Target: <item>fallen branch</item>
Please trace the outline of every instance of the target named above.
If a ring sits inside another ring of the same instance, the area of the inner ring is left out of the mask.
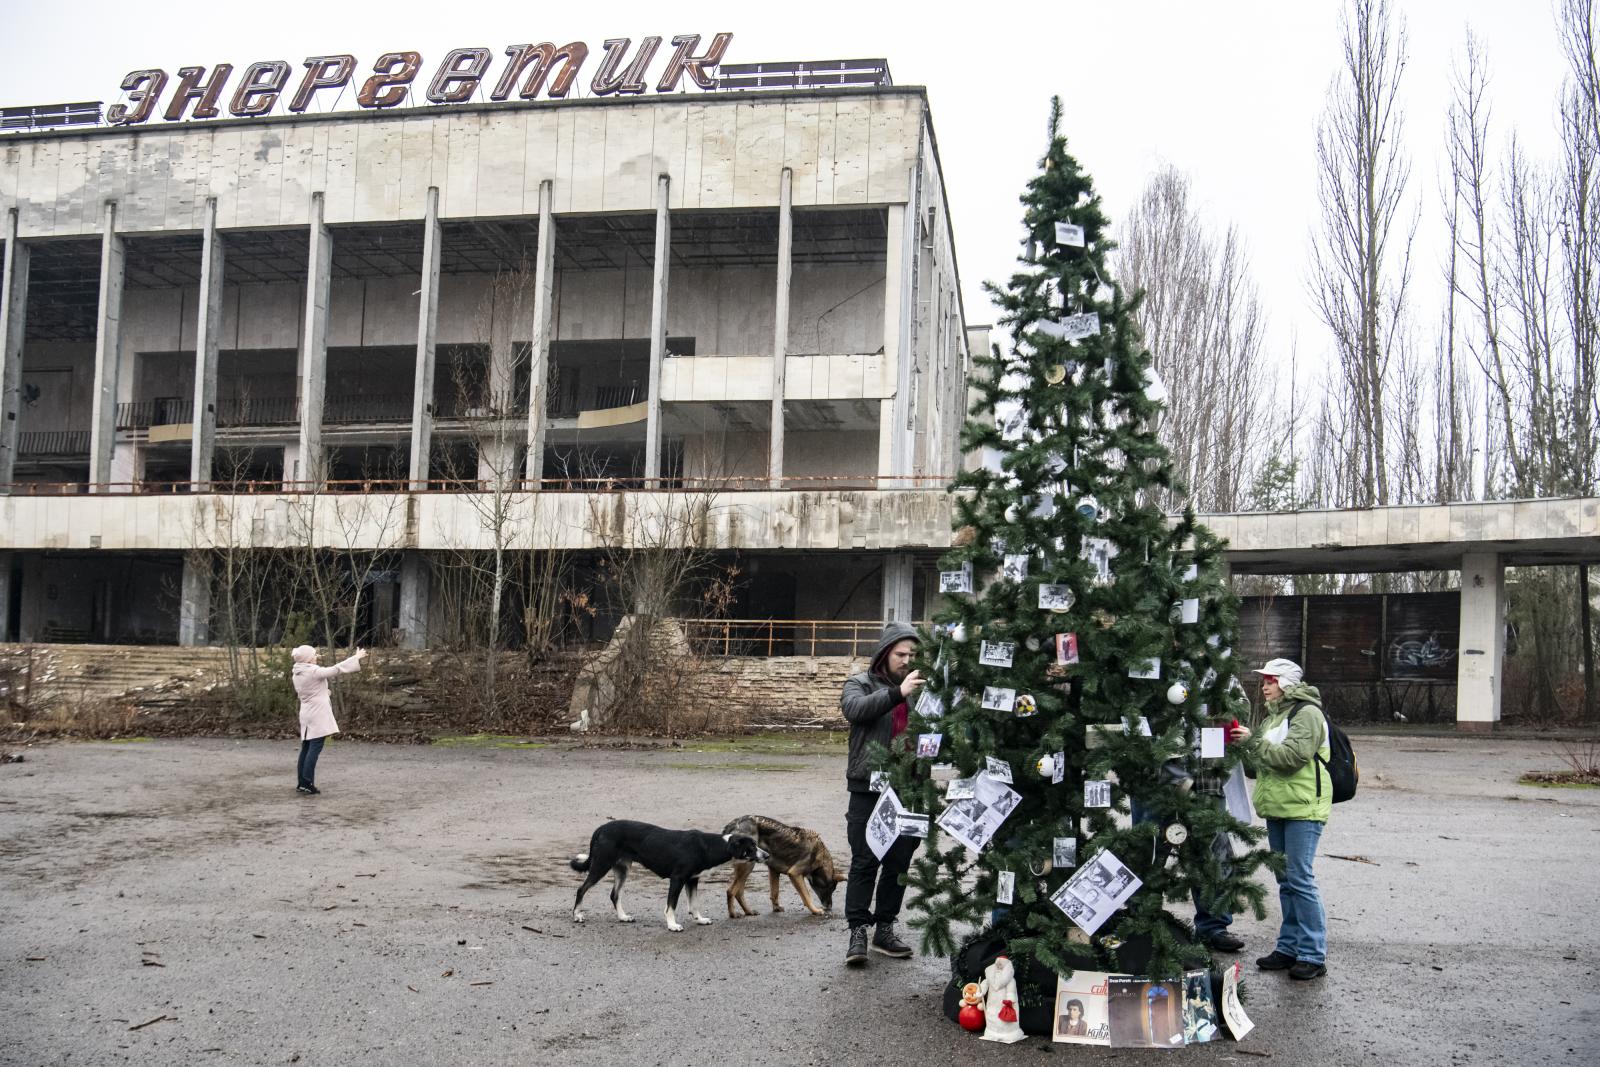
[[[169,1020],[169,1015],[163,1014],[145,1022],[127,1027],[129,1031],[136,1031],[162,1021]]]
[[[1376,866],[1382,865],[1361,855],[1348,855],[1327,854],[1329,858],[1359,863]]]

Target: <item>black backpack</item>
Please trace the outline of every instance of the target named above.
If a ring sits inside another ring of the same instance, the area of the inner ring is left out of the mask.
[[[1330,757],[1324,761],[1319,752],[1314,753],[1314,759],[1327,773],[1330,781],[1332,803],[1339,803],[1349,800],[1355,795],[1359,781],[1359,767],[1348,735],[1329,719],[1324,708],[1323,715],[1327,729]],[[1292,722],[1295,714],[1306,704],[1298,704],[1291,711],[1287,721]],[[1317,797],[1321,796],[1321,774],[1317,778]]]

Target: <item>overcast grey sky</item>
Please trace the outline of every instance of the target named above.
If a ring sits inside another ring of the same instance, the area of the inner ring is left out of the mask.
[[[596,52],[604,38],[732,31],[727,61],[887,57],[897,84],[927,86],[951,204],[968,322],[993,321],[980,282],[1007,276],[1017,249],[1018,197],[1042,150],[1049,96],[1063,96],[1070,147],[1094,177],[1114,217],[1120,217],[1154,168],[1169,162],[1192,176],[1196,196],[1220,227],[1237,222],[1251,252],[1280,359],[1296,343],[1303,370],[1324,360],[1329,346],[1305,295],[1308,238],[1316,217],[1314,130],[1339,58],[1337,0],[1117,0],[1098,2],[867,5],[820,0],[799,4],[609,2],[598,6],[389,2],[383,6],[272,0],[243,9],[222,5],[164,8],[85,0],[66,6],[19,0],[0,43],[0,102],[6,105],[117,98],[119,81],[130,69],[285,59],[297,70],[305,56],[349,51],[364,70],[385,50],[421,50],[426,74],[451,47],[486,46],[499,60],[506,45],[528,41],[586,40]],[[1410,64],[1403,83],[1413,164],[1412,196],[1423,206],[1418,252],[1420,323],[1432,329],[1443,248],[1437,217],[1449,68],[1469,23],[1485,42],[1494,73],[1491,91],[1497,143],[1514,124],[1536,158],[1554,149],[1554,106],[1563,68],[1549,0],[1394,0],[1410,31]]]

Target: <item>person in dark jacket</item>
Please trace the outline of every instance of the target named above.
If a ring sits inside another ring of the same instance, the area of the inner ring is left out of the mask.
[[[874,927],[869,950],[895,958],[910,958],[912,949],[896,936],[895,925],[906,889],[901,880],[920,841],[916,837],[899,836],[880,862],[867,842],[866,827],[880,795],[871,791],[870,747],[874,742],[887,748],[892,740],[905,732],[909,716],[909,701],[924,682],[920,673],[909,668],[919,640],[915,629],[906,623],[890,621],[885,626],[869,669],[850,677],[844,684],[839,706],[850,725],[847,779],[848,792],[847,833],[851,851],[844,912],[851,932],[846,964],[859,967],[868,961],[869,927]]]

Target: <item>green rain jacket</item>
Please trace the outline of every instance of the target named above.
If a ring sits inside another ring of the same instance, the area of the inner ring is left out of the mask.
[[[1264,818],[1327,822],[1332,808],[1332,783],[1323,764],[1330,756],[1327,730],[1318,688],[1303,684],[1286,687],[1280,700],[1267,704],[1267,717],[1246,743],[1245,754],[1256,779],[1253,800],[1256,812]],[[1299,708],[1281,741],[1269,741],[1267,735],[1286,720],[1294,709]]]

